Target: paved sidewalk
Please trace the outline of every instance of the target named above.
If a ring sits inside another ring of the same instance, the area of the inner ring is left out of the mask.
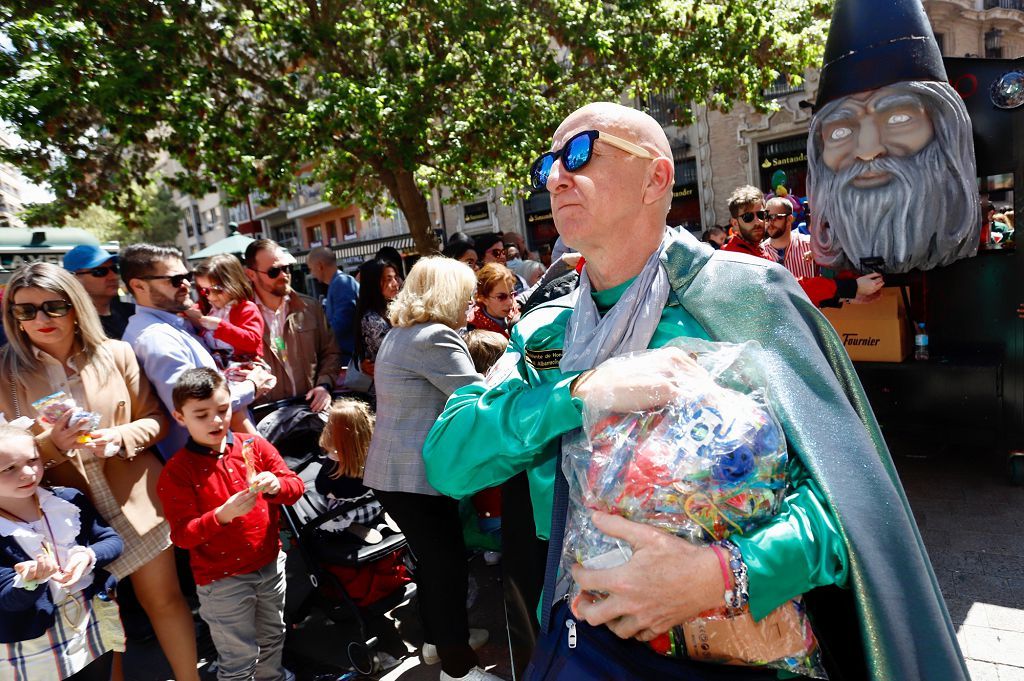
[[[1024,488],[1009,486],[1000,456],[968,450],[939,452],[930,449],[928,458],[916,458],[913,448],[891,441],[898,468],[925,541],[974,681],[1024,681]],[[301,681],[312,681],[320,675],[345,671],[345,642],[354,639],[353,628],[313,620],[289,634],[287,659]],[[423,665],[417,653],[423,638],[414,606],[407,605],[392,612],[389,619],[378,621],[373,629],[381,638],[379,649],[399,660],[399,666],[374,674],[372,678],[394,681],[437,681],[440,667]],[[512,679],[506,637],[498,568],[486,566],[478,556],[470,565],[480,593],[470,614],[471,625],[488,628],[492,639],[480,652],[481,663],[504,679]],[[126,665],[128,681],[153,681],[171,678],[159,647],[151,642],[132,643]]]
[[[974,681],[1024,681],[1024,487],[1010,487],[1001,456],[968,451],[946,452],[931,458],[911,458],[899,456],[899,444],[895,444],[896,462],[928,550]]]

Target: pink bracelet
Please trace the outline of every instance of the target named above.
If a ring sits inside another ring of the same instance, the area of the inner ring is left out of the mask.
[[[718,559],[722,573],[723,581],[727,591],[732,588],[732,572],[730,568],[721,548],[713,543],[710,547],[714,552]]]

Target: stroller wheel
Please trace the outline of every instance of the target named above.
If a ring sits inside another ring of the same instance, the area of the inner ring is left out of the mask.
[[[353,641],[348,644],[347,653],[352,668],[362,674],[367,675],[371,674],[374,670],[374,663],[373,654],[369,647],[363,643],[357,641]]]

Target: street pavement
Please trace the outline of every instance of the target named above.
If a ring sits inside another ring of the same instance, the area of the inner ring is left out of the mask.
[[[1024,487],[1010,487],[1001,456],[968,447],[926,447],[890,442],[895,460],[931,558],[974,681],[1024,681]],[[289,633],[286,660],[301,681],[331,681],[348,668],[344,644],[357,637],[357,629],[313,618]],[[423,637],[413,604],[406,604],[370,625],[379,638],[378,650],[393,658],[397,666],[364,677],[391,681],[437,681],[440,667],[424,665],[417,653]],[[478,593],[470,612],[471,625],[489,629],[492,638],[479,652],[482,665],[502,678],[512,679],[501,594],[500,569],[488,566],[477,556],[469,562]],[[152,641],[131,641],[125,665],[128,681],[155,681],[171,678],[159,647]],[[207,656],[213,656],[209,646],[204,646]]]

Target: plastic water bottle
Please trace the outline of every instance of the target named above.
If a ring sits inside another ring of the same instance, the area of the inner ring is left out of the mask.
[[[917,324],[917,332],[915,336],[915,349],[914,356],[915,360],[923,361],[929,359],[929,338],[925,327],[925,323],[921,322]]]

